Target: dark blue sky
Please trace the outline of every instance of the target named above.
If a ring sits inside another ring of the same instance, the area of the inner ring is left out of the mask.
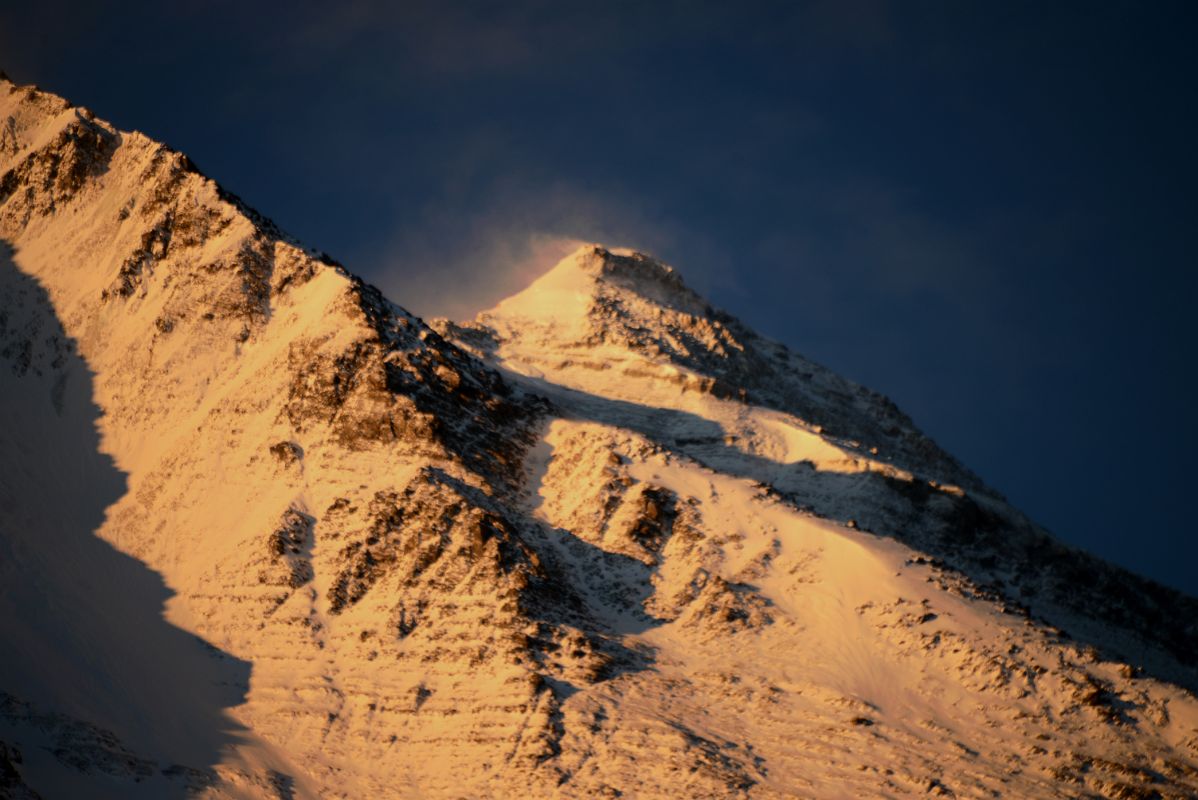
[[[467,315],[520,287],[571,237],[642,248],[676,265],[693,285],[761,331],[895,399],[929,433],[1058,536],[1162,581],[1198,593],[1189,462],[1198,440],[1190,392],[1198,348],[1191,312],[1198,285],[1197,6],[1191,3],[736,3],[476,4],[290,3],[199,2],[106,4],[69,2],[0,9],[0,68],[186,151],[205,171],[302,239],[331,253],[418,314]]]

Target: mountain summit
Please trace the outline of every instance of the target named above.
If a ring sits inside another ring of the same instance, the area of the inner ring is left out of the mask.
[[[670,267],[640,253],[584,246],[521,293],[468,322],[420,321],[321,253],[304,247],[197,171],[187,157],[39,90],[0,81],[0,448],[0,795],[8,797],[298,798],[473,797],[1195,797],[1198,787],[1198,601],[1061,545],[928,439],[892,403],[763,337],[701,299]]]
[[[793,424],[865,456],[879,455],[929,475],[982,490],[981,482],[928,439],[887,398],[843,378],[761,336],[691,291],[674,269],[646,255],[631,251],[611,251],[595,245],[582,247],[525,290],[479,316],[478,325],[492,330],[503,346],[496,352],[505,363],[518,370],[520,364],[553,371],[555,383],[582,388],[593,386],[599,394],[635,401],[644,400],[654,381],[638,380],[651,375],[659,381],[695,395],[738,400],[745,405],[770,408],[791,415]],[[588,379],[598,371],[622,376],[614,381]],[[667,404],[675,404],[674,391],[666,391]]]

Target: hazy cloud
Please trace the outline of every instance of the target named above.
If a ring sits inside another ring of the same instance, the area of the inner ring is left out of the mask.
[[[397,302],[422,315],[466,319],[527,286],[572,250],[588,242],[639,249],[666,257],[685,234],[662,214],[631,198],[618,198],[563,182],[529,183],[507,180],[488,186],[484,197],[473,196],[463,205],[441,199],[427,204],[415,217],[396,223],[393,237],[371,258],[373,275]]]

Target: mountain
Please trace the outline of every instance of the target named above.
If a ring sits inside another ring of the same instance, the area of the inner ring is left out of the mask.
[[[1058,543],[919,431],[891,402],[754,333],[689,290],[674,270],[641,253],[584,246],[527,289],[469,322],[420,321],[321,253],[305,247],[201,174],[185,156],[42,91],[0,81],[0,604],[0,796],[161,798],[610,797],[1196,797],[1198,784],[1198,601]]]

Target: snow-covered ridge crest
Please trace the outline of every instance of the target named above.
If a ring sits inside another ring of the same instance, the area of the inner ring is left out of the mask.
[[[481,314],[480,321],[518,321],[530,325],[572,325],[581,316],[590,318],[590,336],[599,337],[614,333],[615,319],[603,320],[598,307],[618,295],[637,296],[647,303],[646,309],[667,309],[698,318],[711,317],[717,314],[706,301],[688,287],[674,268],[644,253],[625,249],[608,249],[596,243],[581,246],[523,291],[502,301],[494,308]]]
[[[3,82],[0,97],[0,412],[0,640],[23,657],[0,659],[0,794],[26,796],[263,798],[570,797],[1193,796],[1198,790],[1198,602],[1060,545],[932,443],[887,400],[759,336],[687,289],[676,272],[645,255],[590,246],[475,322],[425,324],[325,257],[302,246],[196,171],[187,158],[138,133],[123,132],[49,94]]]
[[[311,417],[330,419],[346,446],[414,436],[434,449],[477,460],[465,443],[491,424],[491,435],[525,412],[505,406],[503,381],[324,254],[304,247],[198,171],[188,157],[136,133],[122,133],[67,102],[32,88],[0,83],[0,114],[8,115],[0,158],[0,200],[4,200],[0,233],[18,247],[22,262],[55,269],[54,274],[39,272],[57,303],[94,326],[118,331],[101,341],[83,336],[81,346],[94,367],[112,366],[116,375],[127,373],[148,340],[159,368],[141,373],[142,391],[120,396],[123,414],[138,416],[140,430],[170,441],[178,414],[210,410],[230,358],[268,359],[282,355],[282,346],[295,380],[288,389],[286,414],[296,427]],[[477,403],[499,414],[503,422],[488,423],[475,407]],[[171,390],[161,392],[158,382],[169,375]],[[498,453],[504,447],[494,441],[481,449]]]
[[[494,310],[485,313],[491,316],[523,316],[530,319],[560,315],[564,309],[555,309],[548,305],[539,305],[534,301],[567,291],[595,297],[603,293],[604,287],[617,287],[640,295],[654,304],[699,316],[713,314],[712,309],[700,296],[687,287],[678,271],[648,254],[633,250],[620,248],[609,249],[599,244],[587,244],[579,247],[531,285],[526,291],[500,302]]]

